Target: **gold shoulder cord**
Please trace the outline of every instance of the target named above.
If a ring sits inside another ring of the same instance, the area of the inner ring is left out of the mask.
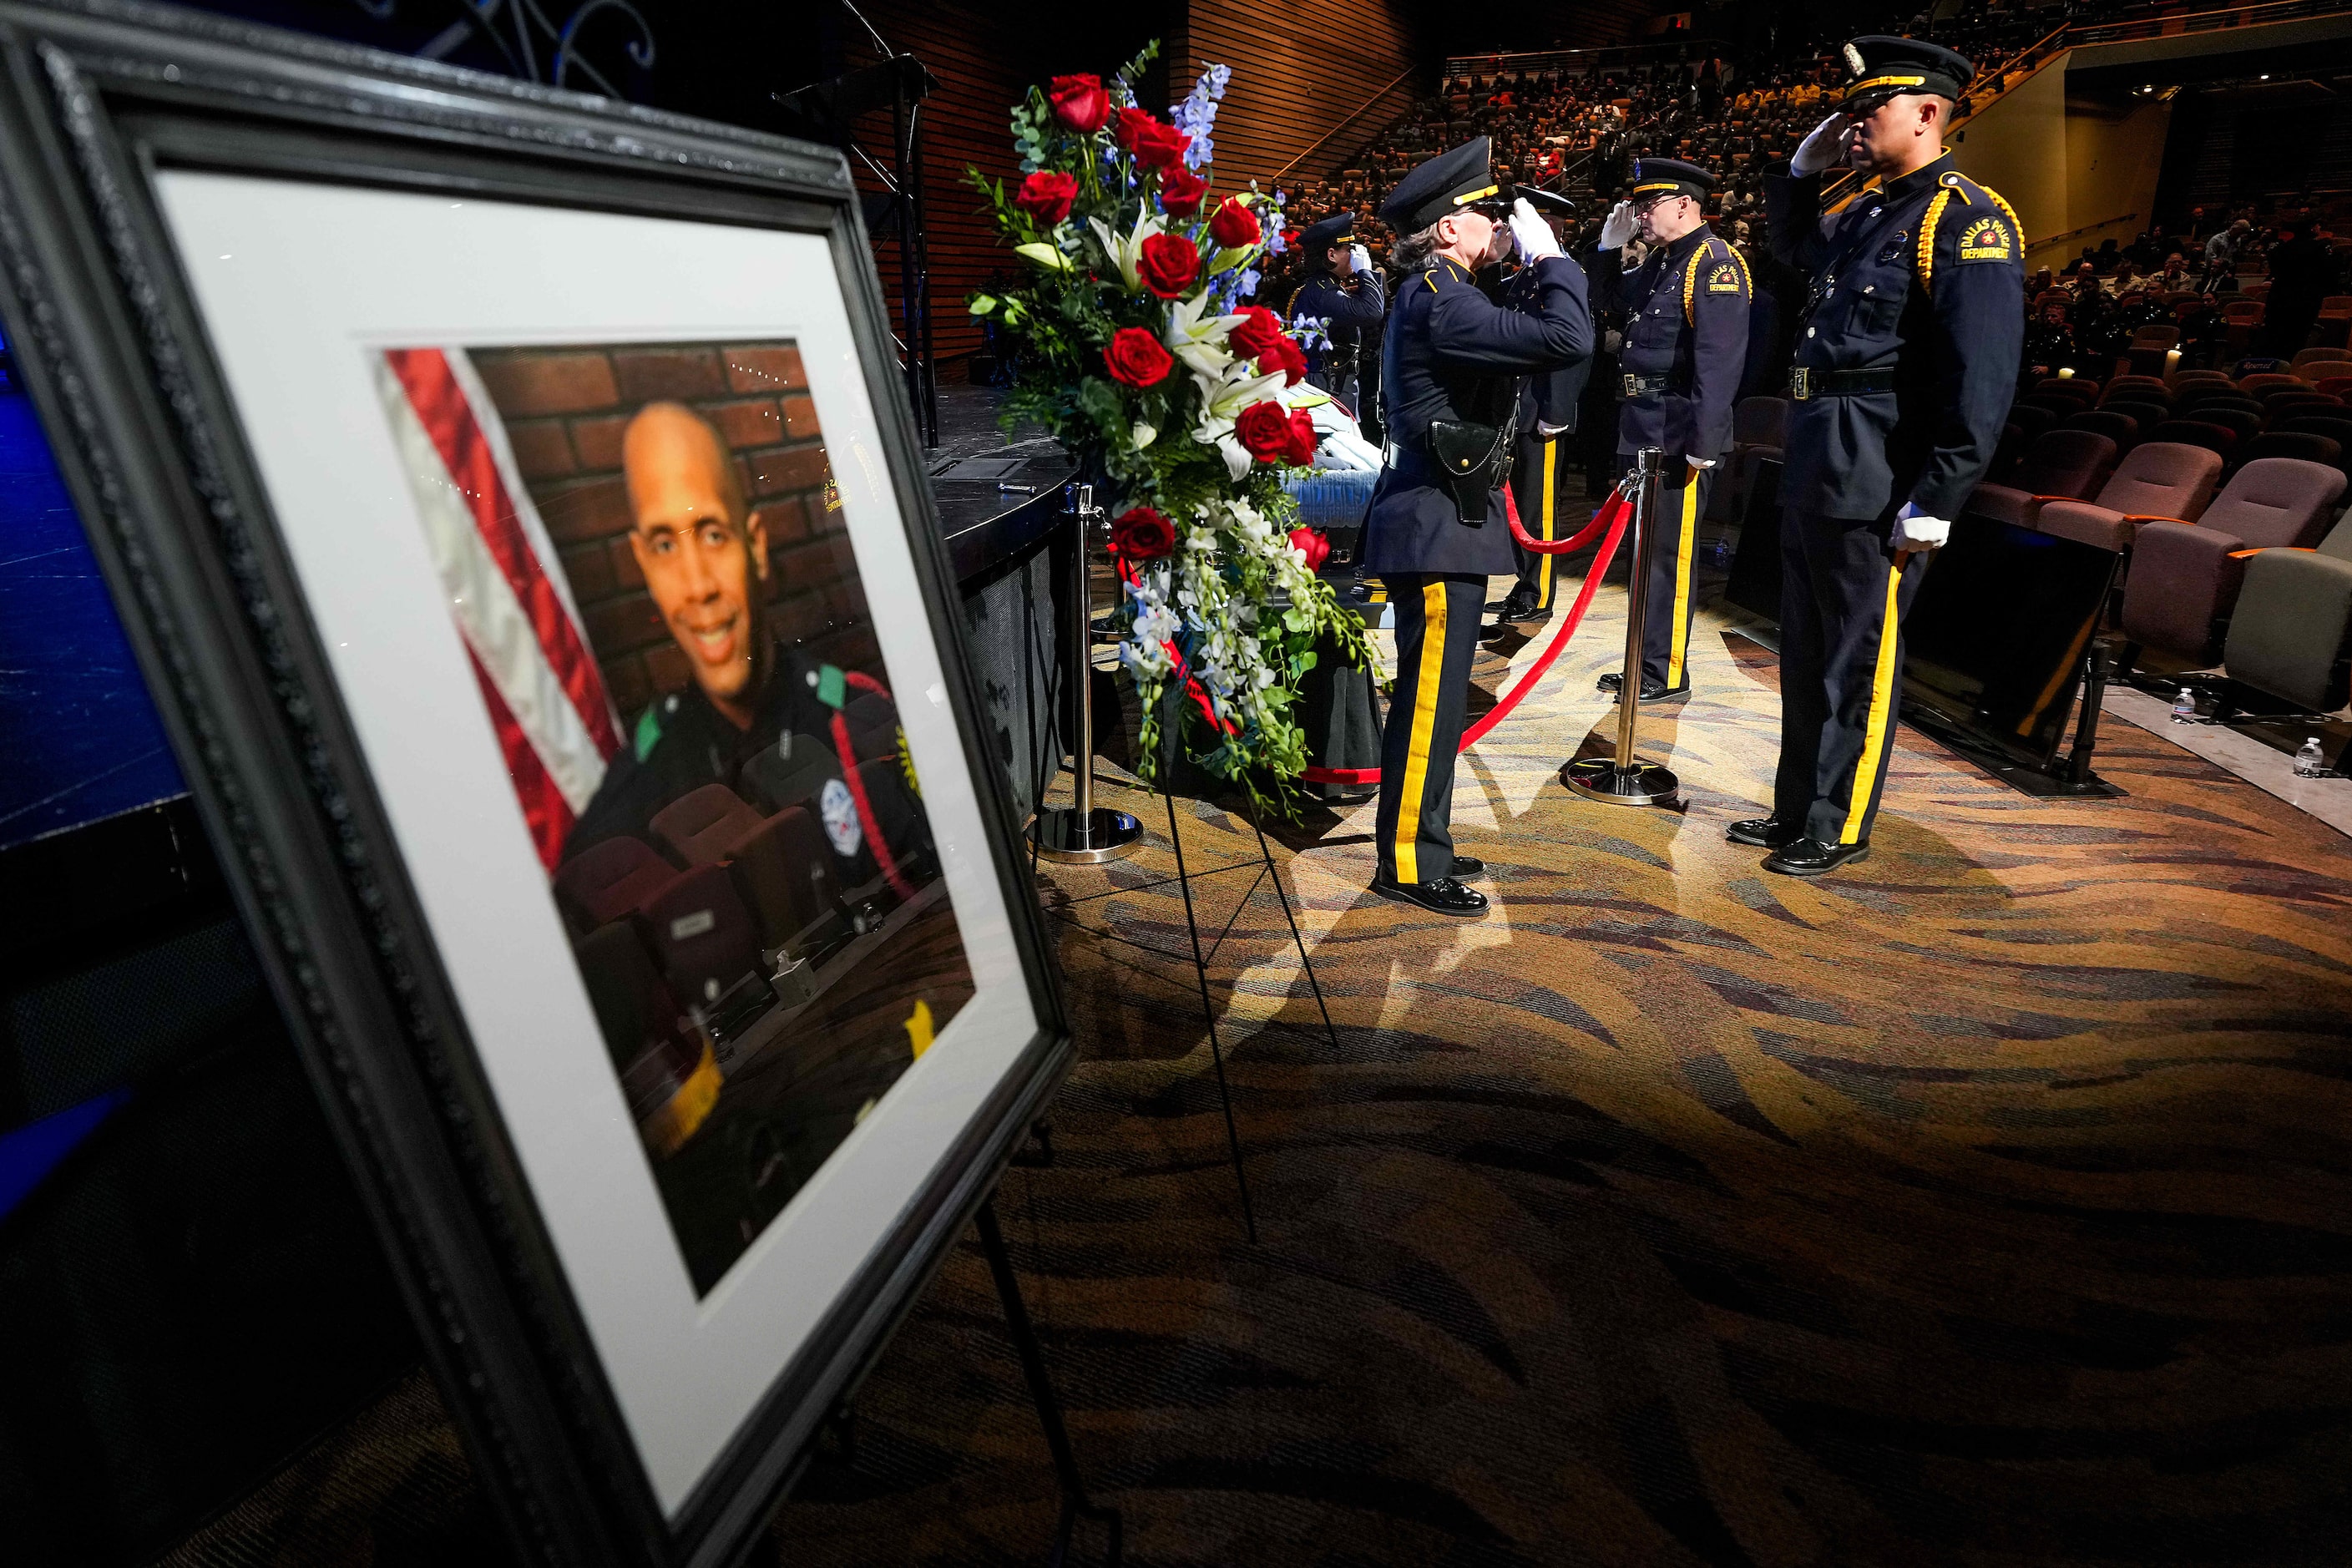
[[[1753,296],[1752,281],[1744,260],[1735,247],[1715,237],[1711,237],[1707,244],[1696,249],[1685,272],[1682,290],[1686,326],[1695,326],[1695,305],[1696,278],[1700,258],[1713,259],[1713,247],[1718,246],[1738,271],[1749,299]]]
[[[1923,290],[1931,289],[1935,240],[1941,214],[1954,194],[1954,187],[1945,185],[1937,192],[1924,216],[1916,251],[1916,264]]]

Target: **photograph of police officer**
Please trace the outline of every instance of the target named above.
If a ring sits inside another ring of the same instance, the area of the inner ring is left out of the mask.
[[[1599,246],[1606,259],[1636,240],[1646,248],[1638,267],[1601,266],[1595,288],[1611,289],[1624,323],[1618,363],[1616,471],[1622,478],[1643,447],[1656,447],[1666,456],[1657,516],[1646,550],[1649,576],[1642,666],[1642,700],[1674,702],[1690,695],[1688,644],[1696,607],[1695,568],[1697,531],[1720,460],[1730,446],[1735,402],[1746,365],[1753,289],[1746,262],[1705,218],[1705,204],[1718,183],[1712,172],[1685,161],[1644,157],[1634,164],[1633,189],[1605,220]],[[1616,692],[1621,674],[1601,675],[1599,689]]]
[[[499,425],[560,561],[582,638],[619,708],[619,739],[551,864],[551,892],[691,1279],[707,1292],[972,997],[974,986],[834,489],[812,401],[799,395],[796,350],[772,345],[475,350],[489,406],[472,412]],[[668,383],[679,395],[628,398],[631,383]],[[532,759],[510,748],[510,772]]]
[[[2022,232],[2004,200],[1956,168],[1943,142],[1955,106],[1975,73],[1969,58],[1932,42],[1868,35],[1843,47],[1848,77],[1840,103],[1764,183],[1774,253],[1811,279],[1793,365],[1783,475],[1782,741],[1770,816],[1733,824],[1730,840],[1768,849],[1766,870],[1811,877],[1865,857],[1887,772],[1903,657],[1902,624],[1932,558],[1990,464],[2016,390],[2024,330]],[[1822,215],[1824,176],[1845,166],[1875,181],[1833,216]]]

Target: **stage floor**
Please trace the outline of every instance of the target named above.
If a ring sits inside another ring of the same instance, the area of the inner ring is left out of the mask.
[[[1245,1245],[1192,967],[1098,936],[1100,928],[1176,951],[1186,937],[1158,800],[1109,789],[1153,834],[1137,860],[1045,871],[1084,1059],[1051,1112],[1057,1163],[1009,1173],[1001,1212],[1090,1484],[1124,1511],[1135,1565],[2341,1563],[2352,1487],[2352,840],[2153,733],[2111,721],[2100,760],[2122,801],[2030,801],[1903,727],[1872,860],[1812,883],[1766,876],[1720,829],[1765,801],[1777,733],[1776,658],[1711,608],[1694,644],[1696,699],[1644,721],[1643,752],[1682,773],[1686,810],[1635,813],[1570,798],[1554,771],[1614,715],[1591,685],[1622,644],[1622,593],[1610,588],[1543,690],[1462,763],[1455,811],[1464,847],[1494,867],[1492,915],[1459,923],[1370,897],[1371,807],[1318,818],[1275,847],[1339,1030],[1328,1041],[1270,890],[1247,900],[1211,972],[1262,1240]],[[986,1565],[1042,1562],[1057,1511],[1045,1451],[981,1257],[966,1242],[860,1394],[853,1463],[814,1466],[776,1525],[779,1563]],[[180,1564],[381,1563],[387,1528],[438,1562],[468,1562],[483,1521],[430,1385],[416,1378],[174,1560]],[[1188,804],[1182,831],[1194,870],[1255,859],[1244,819]],[[1235,917],[1247,870],[1196,883],[1204,928]],[[1488,693],[1537,649],[1498,644],[1477,668]]]

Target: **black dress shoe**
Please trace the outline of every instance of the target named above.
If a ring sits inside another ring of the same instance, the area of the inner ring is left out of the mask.
[[[1843,865],[1866,858],[1870,848],[1866,841],[1850,845],[1832,845],[1809,837],[1800,837],[1776,851],[1762,861],[1763,868],[1775,873],[1801,877],[1818,876]]]
[[[1776,816],[1735,821],[1727,829],[1727,838],[1731,843],[1776,849],[1791,844],[1803,836],[1802,825],[1782,821]]]
[[[1641,689],[1641,699],[1644,703],[1680,700],[1690,697],[1692,689],[1687,682],[1674,688],[1668,688],[1661,681],[1644,679]],[[1619,672],[1609,672],[1601,676],[1596,684],[1596,689],[1613,694],[1620,693],[1622,675]]]
[[[1486,898],[1448,876],[1426,882],[1402,882],[1384,878],[1376,878],[1370,890],[1382,897],[1414,904],[1437,913],[1461,917],[1474,917],[1483,914],[1489,908]]]
[[[1468,880],[1483,877],[1486,868],[1483,861],[1477,858],[1457,854],[1451,864],[1450,876],[1456,880]]]
[[[1511,589],[1498,607],[1497,621],[1507,623],[1538,623],[1550,619],[1551,610],[1538,606],[1537,591],[1521,584]]]

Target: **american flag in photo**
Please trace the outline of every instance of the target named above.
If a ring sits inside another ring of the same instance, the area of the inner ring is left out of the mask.
[[[540,858],[551,871],[578,814],[587,806],[621,742],[620,726],[552,544],[520,475],[494,406],[462,348],[415,348],[384,351],[377,366],[377,385],[408,473],[430,547]]]

